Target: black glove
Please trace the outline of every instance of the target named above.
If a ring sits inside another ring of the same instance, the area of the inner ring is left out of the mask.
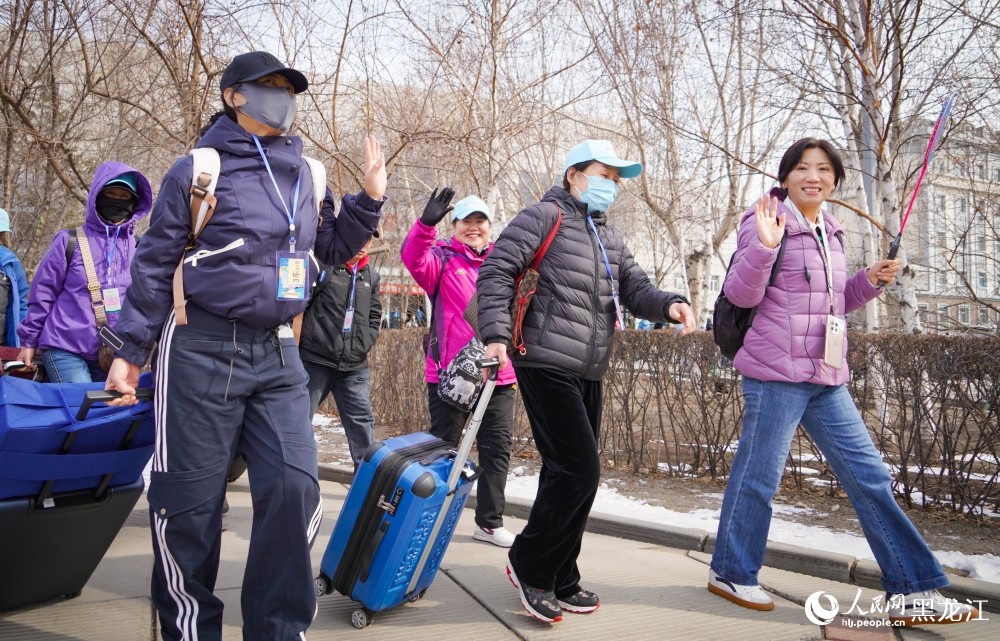
[[[421,222],[429,226],[434,226],[439,222],[454,208],[449,205],[455,193],[451,188],[444,187],[439,194],[436,188],[432,193],[426,205],[420,218]]]

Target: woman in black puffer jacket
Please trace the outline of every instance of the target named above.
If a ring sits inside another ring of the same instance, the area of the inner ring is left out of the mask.
[[[656,289],[634,259],[618,231],[606,223],[605,212],[617,195],[619,179],[639,176],[642,165],[618,158],[609,141],[588,140],[573,148],[567,157],[562,187],[552,187],[541,201],[518,214],[499,237],[492,252],[480,269],[477,284],[480,331],[487,345],[487,357],[499,357],[503,368],[513,331],[508,306],[514,295],[514,278],[524,271],[558,221],[558,229],[538,268],[541,277],[523,324],[523,343],[512,358],[535,443],[542,459],[538,493],[527,524],[510,549],[507,571],[528,613],[546,622],[560,621],[562,610],[581,613],[594,611],[600,603],[596,594],[580,588],[577,564],[584,528],[599,484],[600,470],[597,446],[602,404],[601,380],[608,366],[615,325],[621,323],[623,306],[636,316],[656,322],[682,323],[684,334],[694,329],[696,317],[684,297]]]

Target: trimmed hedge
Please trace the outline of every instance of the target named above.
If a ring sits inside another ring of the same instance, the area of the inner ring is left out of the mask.
[[[944,505],[958,512],[978,515],[1000,504],[1000,384],[1000,339],[888,334],[851,334],[848,359],[853,373],[849,388],[873,437],[893,474],[895,492],[907,506]],[[611,366],[604,380],[604,412],[599,445],[606,467],[697,477],[726,478],[738,440],[743,407],[737,371],[721,358],[709,332],[699,332],[683,338],[671,331],[618,331]],[[428,424],[422,329],[383,330],[371,356],[373,408],[378,424],[396,433],[425,429]],[[800,427],[790,452],[786,479],[798,485],[815,484],[834,494],[840,488],[814,443]],[[530,430],[520,402],[515,407],[515,448],[530,444]]]

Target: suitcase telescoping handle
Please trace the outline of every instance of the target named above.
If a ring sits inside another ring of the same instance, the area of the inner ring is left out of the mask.
[[[97,403],[104,403],[121,397],[122,393],[112,390],[93,390],[86,392],[84,400],[76,416],[76,420],[80,421],[84,420],[90,409]],[[141,388],[136,390],[136,398],[140,400],[149,400],[153,398],[154,392],[154,388]]]
[[[466,464],[474,442],[495,388],[499,367],[499,359],[483,359],[479,364],[484,371],[485,379],[485,384],[472,414],[467,424],[448,478],[448,487],[450,492],[454,491],[458,484],[458,480]]]
[[[83,421],[94,404],[119,398],[123,395],[117,391],[101,390],[90,390],[85,393],[84,400],[76,416],[76,421]],[[35,500],[36,509],[46,508],[46,502],[51,496],[51,492],[55,479],[45,480]],[[136,418],[132,423],[123,438],[119,446],[119,451],[128,449],[142,422],[142,418]],[[75,431],[69,431],[66,436],[57,454],[68,454],[79,432]],[[94,491],[94,499],[101,499],[104,495],[113,474],[105,474]],[[136,397],[145,400],[153,399],[154,388],[136,389]]]
[[[447,483],[449,490],[433,526],[407,588],[407,595],[412,594],[415,590],[431,552],[434,547],[444,520],[450,512],[458,481],[463,471],[473,444],[495,387],[499,369],[499,359],[483,359],[479,364],[485,371],[485,384],[472,414],[468,422],[450,471]]]

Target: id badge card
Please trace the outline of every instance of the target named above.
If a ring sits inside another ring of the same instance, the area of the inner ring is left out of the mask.
[[[278,251],[276,260],[277,270],[277,300],[294,300],[299,301],[308,300],[309,292],[308,265],[308,252],[298,252]]]
[[[839,370],[842,366],[843,362],[843,351],[846,332],[846,321],[834,315],[828,315],[826,325],[825,348],[824,362],[829,366]]]
[[[343,333],[348,333],[351,331],[353,322],[354,312],[355,311],[353,307],[348,307],[345,313],[343,328]]]
[[[121,309],[121,301],[119,289],[116,287],[102,289],[102,295],[106,312],[119,312]]]
[[[615,329],[624,329],[624,321],[621,307],[617,293],[615,292],[613,295],[613,300],[615,308],[616,320]]]

